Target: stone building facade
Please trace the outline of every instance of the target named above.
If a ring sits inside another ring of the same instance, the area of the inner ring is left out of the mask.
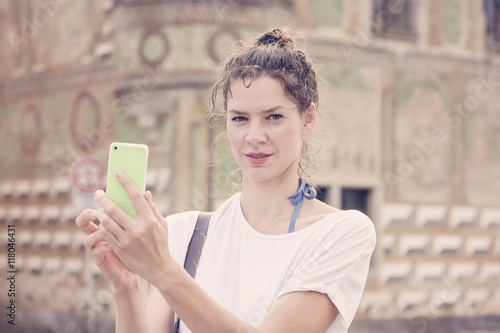
[[[200,1],[150,0],[22,0],[0,1],[0,169],[1,270],[8,272],[8,225],[15,225],[17,327],[30,332],[43,327],[54,332],[102,332],[112,330],[114,305],[106,283],[85,251],[82,235],[73,223],[79,209],[89,203],[89,190],[102,186],[108,147],[114,141],[147,143],[150,151],[147,185],[164,215],[189,209],[212,210],[228,196],[232,186],[226,179],[235,165],[222,143],[217,154],[212,147],[217,130],[206,127],[205,118],[213,69],[236,41],[248,39],[273,26],[296,26],[306,37],[308,51],[316,58],[321,78],[321,135],[317,140],[323,143],[314,182],[320,187],[323,200],[342,209],[359,208],[373,219],[379,238],[367,285],[352,332],[437,332],[463,328],[499,330],[500,324],[500,39],[498,0],[228,0]],[[0,282],[0,303],[3,308],[10,303],[8,279]],[[12,329],[2,320],[0,331]]]

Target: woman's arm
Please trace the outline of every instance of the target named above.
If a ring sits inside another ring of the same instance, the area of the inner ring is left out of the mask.
[[[91,252],[97,265],[104,275],[111,283],[111,288],[114,298],[116,306],[116,332],[123,333],[131,332],[136,333],[142,332],[147,333],[152,332],[149,327],[143,302],[139,284],[139,277],[134,273],[130,271],[116,255],[104,238],[103,233],[104,226],[95,225],[96,217],[96,211],[88,209],[81,213],[75,221],[77,225],[87,236],[85,239],[85,245]]]
[[[146,314],[149,325],[153,333],[159,332],[170,333],[173,331],[174,323],[174,312],[167,303],[165,299],[155,286],[150,285],[150,292],[146,308]]]
[[[139,283],[139,279],[136,279],[133,285],[126,289],[117,290],[113,287],[111,288],[113,293],[116,309],[115,328],[117,333],[147,333],[154,332],[151,330],[147,319]]]
[[[165,268],[165,279],[154,282],[162,295],[193,333],[222,333],[226,332],[239,333],[324,333],[332,323],[338,314],[338,310],[326,294],[311,291],[303,292],[294,292],[283,295],[275,302],[259,326],[253,327],[239,319],[211,298],[189,275],[180,265],[176,264]],[[154,315],[161,315],[159,312]]]
[[[219,304],[202,289],[170,254],[168,244],[168,230],[166,221],[158,212],[152,202],[150,192],[143,196],[132,183],[129,178],[122,174],[118,177],[131,199],[139,216],[133,219],[121,210],[100,191],[96,192],[96,199],[104,209],[98,211],[98,217],[104,227],[104,236],[120,259],[132,270],[155,286],[164,300],[179,316],[193,332],[208,333],[212,332],[221,333],[227,332],[304,333],[325,332],[337,315],[338,311],[327,295],[314,292],[295,292],[284,295],[275,303],[259,327],[253,327],[238,318]],[[148,318],[159,323],[159,318],[172,315],[165,308],[148,306]],[[162,304],[156,295],[152,301],[156,304]]]

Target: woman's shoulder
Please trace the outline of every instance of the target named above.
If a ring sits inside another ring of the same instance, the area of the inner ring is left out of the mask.
[[[194,228],[194,226],[198,217],[203,211],[194,210],[192,211],[187,211],[173,214],[166,217],[168,224],[176,227],[179,225],[186,226]],[[212,213],[215,215],[220,215],[227,210],[230,205],[234,202],[238,194],[232,196],[219,206],[215,212]]]
[[[324,231],[336,234],[339,238],[350,239],[363,239],[374,245],[376,241],[376,232],[374,224],[369,216],[358,210],[351,209],[349,210],[339,210],[338,212],[328,215],[323,227],[329,229]]]
[[[178,230],[185,230],[188,232],[192,232],[196,223],[198,217],[201,212],[199,211],[187,211],[173,214],[166,217],[167,222],[169,230],[170,231],[174,232]]]
[[[181,212],[172,214],[167,216],[166,218],[169,224],[170,223],[181,223],[189,221],[193,219],[193,217],[197,218],[196,217],[202,212],[198,211],[184,211],[186,212]]]
[[[340,212],[342,212],[342,210],[338,208],[329,205],[317,199],[311,201],[311,208],[310,206],[311,211],[313,211],[317,214],[321,214],[328,215]]]
[[[325,226],[334,227],[338,226],[344,229],[351,229],[358,230],[363,229],[369,232],[374,232],[374,225],[370,218],[362,212],[357,210],[344,210],[336,208],[316,199],[314,204],[311,208],[311,215],[321,216],[321,220],[325,220]]]

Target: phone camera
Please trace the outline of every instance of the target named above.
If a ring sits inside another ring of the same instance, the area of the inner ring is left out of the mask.
[[[117,150],[119,148],[116,146],[114,146],[114,150]]]

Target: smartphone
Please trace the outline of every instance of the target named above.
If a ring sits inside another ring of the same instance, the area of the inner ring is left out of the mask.
[[[148,156],[148,147],[143,144],[136,144],[115,142],[110,145],[109,153],[106,192],[107,196],[123,210],[132,217],[136,217],[137,214],[127,193],[116,177],[116,171],[123,171],[131,180],[136,187],[143,193],[145,192],[146,179]]]

